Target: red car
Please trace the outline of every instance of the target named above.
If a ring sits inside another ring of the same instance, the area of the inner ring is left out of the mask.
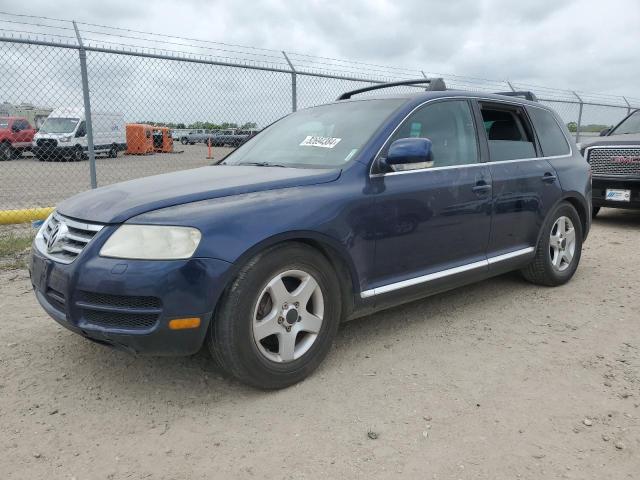
[[[36,131],[25,118],[17,117],[0,117],[0,161],[6,161],[20,157],[23,151],[30,150],[34,135]]]

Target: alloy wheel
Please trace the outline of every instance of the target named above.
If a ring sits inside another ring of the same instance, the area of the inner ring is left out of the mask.
[[[561,216],[555,222],[551,230],[549,246],[549,252],[552,265],[554,269],[561,272],[566,270],[571,265],[575,253],[576,241],[576,233],[572,220],[565,216]]]
[[[308,273],[301,270],[289,270],[278,274],[269,281],[258,297],[254,310],[252,325],[253,338],[261,354],[269,360],[279,363],[291,362],[303,356],[315,342],[322,326],[324,311],[324,295],[316,279]]]

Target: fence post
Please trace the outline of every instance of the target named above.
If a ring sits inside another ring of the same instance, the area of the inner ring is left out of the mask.
[[[292,73],[292,111],[295,112],[297,111],[297,76],[295,68],[284,50],[282,53],[290,68]]]
[[[579,103],[579,109],[577,126],[576,137],[576,143],[580,141],[580,135],[582,118],[583,108],[584,103],[580,96],[574,91],[572,91],[573,95],[578,99]]]
[[[72,21],[79,47],[79,54],[84,105],[85,120],[87,140],[88,150],[87,152],[90,166],[90,178],[91,188],[97,188],[97,181],[95,161],[95,156],[93,140],[93,136],[91,112],[90,98],[88,80],[88,76],[86,60],[86,53],[79,30],[75,21]]]
[[[628,116],[631,112],[631,106],[626,97],[622,96],[622,97],[625,102],[627,106],[627,114]]]

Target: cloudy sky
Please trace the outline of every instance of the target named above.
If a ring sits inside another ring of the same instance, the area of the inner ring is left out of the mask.
[[[379,64],[399,65],[429,71],[493,79],[511,79],[524,83],[640,97],[640,2],[636,0],[542,0],[530,1],[492,0],[463,0],[445,1],[423,0],[333,0],[315,1],[253,0],[249,1],[157,0],[151,3],[126,0],[108,0],[96,2],[29,0],[21,10],[17,3],[0,0],[1,10],[62,18],[74,18],[81,21],[155,32],[332,57],[349,58]]]

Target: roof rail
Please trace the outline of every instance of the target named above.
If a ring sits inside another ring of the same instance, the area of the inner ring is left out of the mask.
[[[422,78],[420,79],[399,81],[395,82],[391,82],[374,85],[346,92],[340,95],[337,100],[343,100],[350,99],[353,95],[375,90],[405,85],[410,86],[418,86],[428,84],[426,91],[442,91],[447,90],[444,80],[441,78],[435,78],[429,79]]]
[[[529,91],[510,91],[508,92],[497,92],[494,94],[499,95],[500,95],[516,97],[521,97],[527,100],[535,102],[539,102],[536,96],[533,92]]]

